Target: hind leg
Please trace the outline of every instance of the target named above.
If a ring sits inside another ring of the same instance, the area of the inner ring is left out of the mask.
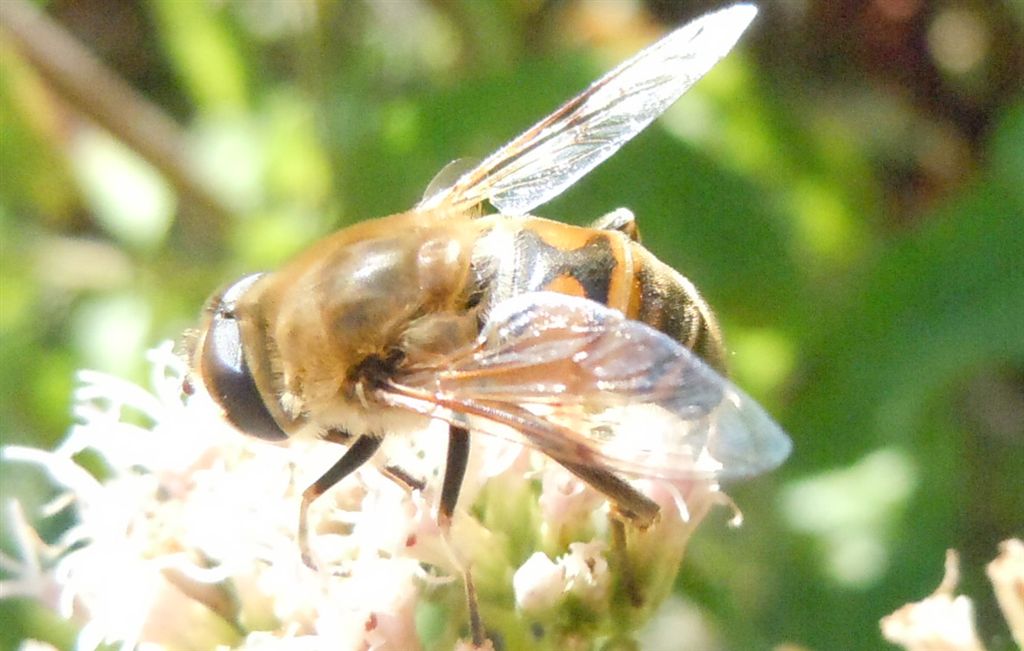
[[[618,566],[621,588],[631,605],[638,608],[643,605],[643,597],[626,551],[626,536],[625,523],[628,521],[641,529],[646,529],[656,521],[660,512],[660,507],[653,501],[638,491],[626,481],[609,471],[589,465],[558,461],[562,465],[608,498],[612,505],[612,511],[609,515],[613,562]]]

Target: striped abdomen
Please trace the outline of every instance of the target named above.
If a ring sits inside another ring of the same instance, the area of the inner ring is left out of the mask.
[[[715,368],[723,371],[724,359],[719,328],[712,312],[691,282],[620,231],[578,227],[533,217],[521,218],[494,217],[484,219],[489,222],[489,230],[479,242],[474,259],[491,304],[519,294],[536,291],[552,291],[587,298],[620,310],[630,318],[646,323],[687,346]]]

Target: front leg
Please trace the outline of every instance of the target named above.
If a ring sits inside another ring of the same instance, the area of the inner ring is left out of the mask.
[[[379,469],[387,477],[408,492],[425,490],[426,485],[423,479],[417,477],[400,466],[388,463]],[[332,428],[323,432],[319,437],[323,440],[347,446],[351,444],[353,436],[345,431],[336,428]]]
[[[333,486],[342,480],[370,459],[380,446],[383,438],[363,435],[356,439],[337,462],[303,492],[300,507],[298,534],[300,550],[303,562],[312,569],[317,569],[310,550],[308,536],[308,509],[312,502]]]

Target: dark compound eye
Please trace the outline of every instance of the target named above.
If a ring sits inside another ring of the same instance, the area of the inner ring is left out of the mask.
[[[201,359],[202,376],[207,389],[212,396],[224,410],[227,418],[235,427],[248,434],[265,440],[278,441],[286,439],[287,435],[280,427],[266,406],[253,377],[244,352],[239,323],[235,316],[235,307],[238,300],[244,293],[262,274],[256,274],[245,277],[233,284],[210,304],[213,312],[203,344]]]

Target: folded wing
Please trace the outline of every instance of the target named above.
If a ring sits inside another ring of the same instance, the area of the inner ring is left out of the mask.
[[[586,299],[541,291],[518,296],[496,306],[474,347],[448,360],[444,368],[414,369],[389,388],[390,401],[482,432],[525,442],[559,460],[600,466],[631,475],[675,480],[699,477],[730,479],[754,475],[776,467],[789,455],[790,439],[756,402],[679,343],[643,323],[627,319],[616,310]]]

